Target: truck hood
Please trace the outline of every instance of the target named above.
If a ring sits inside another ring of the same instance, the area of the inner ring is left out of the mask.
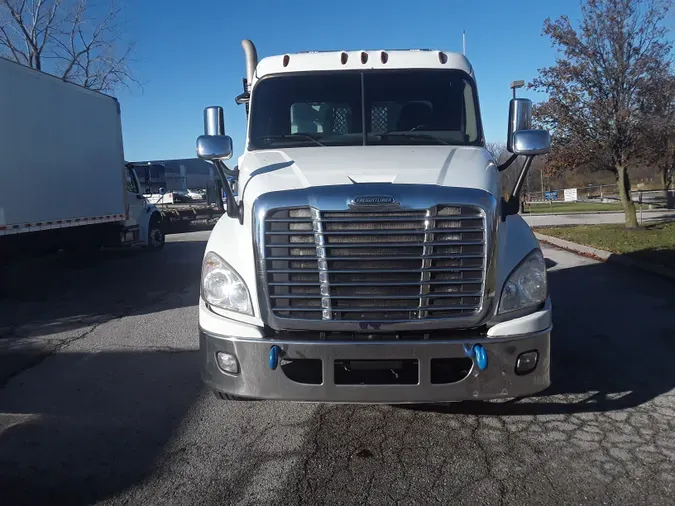
[[[308,147],[248,152],[239,159],[240,179],[239,183],[241,195],[247,205],[251,205],[259,195],[270,192],[321,186],[345,185],[370,183],[419,184],[482,189],[495,196],[499,195],[499,177],[496,167],[487,151],[479,147],[437,146],[352,146],[346,147]]]

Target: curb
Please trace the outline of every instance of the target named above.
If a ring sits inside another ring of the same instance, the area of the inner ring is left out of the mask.
[[[596,259],[601,261],[614,263],[625,266],[639,269],[668,278],[675,280],[675,270],[633,259],[607,251],[542,234],[535,232],[535,236],[539,242],[543,242],[580,255]]]

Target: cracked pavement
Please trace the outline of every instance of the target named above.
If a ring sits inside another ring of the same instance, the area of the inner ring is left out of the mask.
[[[107,256],[88,265],[68,266],[47,263],[26,274],[39,295],[25,289],[1,304],[0,323],[0,504],[394,504],[672,504],[675,488],[675,285],[653,276],[545,247],[554,311],[551,388],[534,397],[511,401],[411,406],[367,406],[218,401],[203,389],[199,375],[196,305],[200,262],[208,232],[173,235],[163,252]]]

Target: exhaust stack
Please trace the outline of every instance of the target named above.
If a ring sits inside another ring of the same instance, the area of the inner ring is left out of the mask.
[[[246,69],[247,89],[250,93],[254,73],[258,63],[257,51],[254,44],[249,39],[244,39],[241,43],[243,49],[245,53],[246,63]]]

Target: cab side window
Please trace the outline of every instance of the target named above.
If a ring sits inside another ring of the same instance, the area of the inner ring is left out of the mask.
[[[133,176],[130,169],[127,168],[125,172],[126,174],[126,179],[127,191],[133,193],[137,194],[140,192],[139,191],[136,179]]]

